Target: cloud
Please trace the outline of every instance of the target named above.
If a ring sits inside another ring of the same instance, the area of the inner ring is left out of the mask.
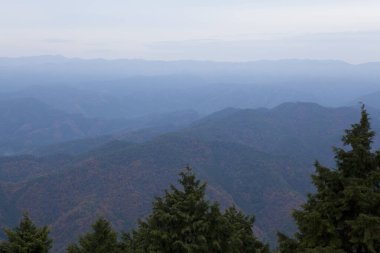
[[[21,1],[5,1],[0,8],[0,55],[13,56],[50,53],[81,57],[91,54],[97,57],[120,57],[166,59],[187,58],[195,57],[216,60],[222,59],[241,60],[262,58],[299,57],[342,57],[351,61],[373,60],[379,50],[374,48],[373,41],[378,42],[378,36],[364,31],[380,29],[380,0],[324,0],[316,1],[294,0],[197,0],[189,1],[167,0],[158,1],[154,0],[78,0],[56,1],[47,0]],[[370,50],[376,51],[371,54]]]

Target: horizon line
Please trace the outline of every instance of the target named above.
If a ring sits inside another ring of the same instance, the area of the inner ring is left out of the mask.
[[[8,59],[12,60],[34,58],[57,58],[72,60],[95,61],[134,61],[157,62],[173,63],[176,62],[191,62],[214,63],[228,63],[232,64],[245,63],[271,62],[292,61],[299,61],[322,62],[335,62],[344,63],[350,65],[359,65],[375,63],[380,63],[380,59],[375,61],[371,61],[356,63],[350,62],[342,59],[324,58],[326,59],[314,58],[289,58],[267,59],[257,59],[236,61],[230,60],[223,60],[201,59],[190,59],[186,58],[182,59],[173,59],[169,60],[161,59],[137,58],[132,58],[122,57],[118,58],[96,57],[88,57],[68,56],[61,54],[35,54],[37,55],[13,56],[0,56],[0,59]]]

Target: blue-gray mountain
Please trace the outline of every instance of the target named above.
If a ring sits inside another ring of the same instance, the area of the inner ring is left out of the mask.
[[[138,218],[144,217],[150,210],[152,198],[158,195],[171,182],[175,181],[178,171],[187,164],[191,164],[201,179],[206,180],[209,185],[208,196],[221,202],[223,206],[234,204],[248,213],[255,213],[257,220],[256,232],[264,239],[273,242],[277,230],[293,232],[295,228],[290,217],[290,210],[304,201],[306,192],[312,191],[309,176],[313,169],[313,160],[318,159],[323,163],[331,163],[332,151],[331,147],[338,144],[344,129],[359,118],[359,111],[354,108],[328,108],[308,103],[287,103],[273,109],[244,110],[236,109],[227,109],[204,118],[183,129],[153,137],[139,143],[133,143],[129,141],[115,140],[101,146],[97,144],[88,153],[71,152],[70,156],[58,155],[39,158],[31,156],[20,156],[0,159],[0,175],[2,195],[6,202],[0,206],[2,221],[13,221],[22,210],[27,210],[38,223],[51,224],[55,241],[55,252],[62,252],[69,241],[73,241],[78,234],[87,230],[96,217],[103,216],[110,220],[119,229],[127,230],[133,228]],[[380,130],[380,114],[373,110],[372,115],[375,130]],[[30,167],[33,172],[27,174],[17,172]],[[17,211],[9,213],[10,208]]]
[[[191,111],[176,112],[160,115],[151,115],[148,117],[144,117],[126,120],[127,119],[113,119],[113,120],[94,118],[89,118],[80,114],[73,114],[62,111],[33,98],[27,98],[4,99],[0,101],[0,155],[7,155],[36,152],[40,146],[41,150],[46,145],[59,143],[81,139],[85,139],[89,145],[100,144],[104,144],[108,140],[113,139],[113,135],[131,135],[130,131],[136,131],[140,129],[150,129],[151,134],[166,132],[188,124],[199,118],[198,113]],[[81,151],[86,150],[85,146],[78,146],[78,142],[71,146]],[[101,137],[102,138],[91,139],[90,138]]]
[[[249,108],[266,107],[273,107],[285,102],[305,101],[318,103],[328,106],[344,106],[367,94],[380,91],[380,63],[373,63],[354,65],[339,61],[290,60],[245,62],[241,63],[216,62],[178,61],[173,62],[132,60],[92,60],[72,59],[56,56],[43,56],[26,58],[0,58],[0,79],[1,85],[0,96],[9,98],[20,97],[33,97],[68,113],[80,113],[88,117],[117,118],[131,118],[144,116],[154,113],[166,113],[174,111],[194,110],[202,114],[208,114],[229,107]]]

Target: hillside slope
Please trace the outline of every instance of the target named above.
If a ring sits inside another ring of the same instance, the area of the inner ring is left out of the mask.
[[[90,119],[78,114],[68,114],[62,111],[57,110],[37,100],[29,98],[22,99],[0,100],[0,154],[10,154],[17,153],[35,146],[45,145],[55,143],[81,138],[85,138],[102,135],[114,131],[122,129],[126,123],[122,121],[112,120]]]
[[[18,210],[27,209],[38,222],[49,224],[53,227],[53,234],[57,241],[58,250],[69,241],[74,239],[73,235],[83,232],[98,215],[110,218],[118,229],[132,228],[137,220],[145,215],[150,209],[150,204],[154,197],[162,193],[169,183],[174,182],[179,171],[187,164],[191,164],[202,179],[208,181],[210,189],[209,195],[212,199],[221,201],[224,206],[235,204],[246,211],[257,215],[259,230],[268,240],[276,228],[291,229],[290,221],[280,221],[280,217],[288,216],[290,209],[302,201],[304,192],[308,184],[299,180],[307,177],[309,170],[289,160],[272,156],[242,145],[217,142],[205,142],[194,139],[166,136],[145,144],[125,145],[116,142],[113,149],[109,144],[106,150],[92,153],[72,164],[69,169],[23,183],[21,188],[11,195]],[[277,206],[276,210],[271,208]],[[274,219],[269,217],[279,217]]]
[[[210,189],[208,194],[211,199],[220,201],[223,206],[234,204],[246,212],[255,214],[257,218],[257,232],[267,240],[273,242],[277,230],[293,232],[294,228],[290,215],[291,209],[303,202],[306,193],[312,190],[309,177],[314,159],[319,159],[327,163],[333,155],[330,147],[337,145],[344,129],[359,118],[358,110],[351,108],[326,108],[314,104],[300,103],[295,104],[291,103],[269,110],[226,110],[202,119],[189,128],[175,132],[162,135],[144,143],[136,144],[120,141],[114,141],[58,165],[57,169],[23,181],[3,182],[4,192],[16,210],[28,210],[38,223],[51,225],[56,242],[55,252],[62,252],[69,241],[74,240],[78,234],[87,230],[96,217],[103,216],[111,220],[117,229],[129,229],[133,227],[138,218],[144,217],[150,210],[150,204],[154,197],[160,195],[168,185],[176,180],[177,173],[187,164],[191,164],[200,178],[207,181]],[[372,115],[375,130],[379,129],[380,117],[376,114]],[[19,160],[14,159],[14,170],[20,170]],[[10,167],[12,163],[8,162],[6,166]]]

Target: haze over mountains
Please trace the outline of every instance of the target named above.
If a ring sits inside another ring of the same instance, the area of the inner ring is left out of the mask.
[[[313,172],[313,162],[317,159],[324,164],[334,166],[332,146],[338,145],[344,130],[359,119],[358,102],[368,104],[374,130],[380,134],[380,67],[380,63],[353,65],[338,61],[291,60],[229,63],[185,61],[171,62],[132,60],[90,60],[72,59],[56,56],[0,59],[0,219],[1,225],[13,226],[23,210],[28,210],[37,223],[51,225],[56,244],[53,252],[63,252],[68,242],[75,240],[77,235],[87,230],[96,217],[105,216],[120,230],[132,229],[138,219],[149,213],[151,200],[176,179],[178,171],[189,163],[201,178],[209,183],[209,198],[220,201],[225,207],[233,204],[247,212],[256,214],[256,233],[273,244],[277,230],[291,232],[295,229],[290,216],[291,209],[296,207],[305,200],[306,193],[312,191],[309,174]]]
[[[54,107],[72,113],[80,113],[90,117],[125,118],[132,118],[155,113],[164,113],[192,109],[202,114],[207,114],[229,107],[249,108],[264,107],[274,107],[284,102],[297,101],[315,102],[327,106],[336,106],[349,105],[367,95],[379,91],[380,63],[373,63],[354,65],[339,61],[290,60],[246,62],[240,63],[216,62],[179,61],[173,62],[133,60],[86,60],[56,56],[43,56],[24,58],[0,58],[0,78],[2,85],[1,97],[13,98],[22,97],[33,97]]]

